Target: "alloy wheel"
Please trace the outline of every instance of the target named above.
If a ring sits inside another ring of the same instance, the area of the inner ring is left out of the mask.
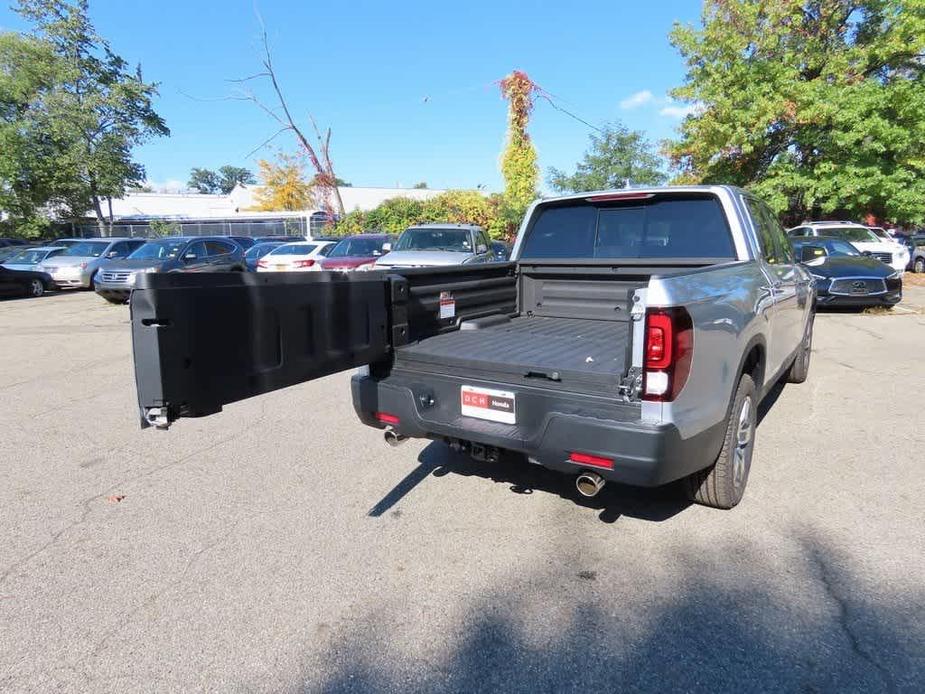
[[[733,484],[738,489],[743,485],[748,473],[753,442],[753,431],[752,412],[753,404],[751,396],[744,399],[740,408],[737,422],[735,448],[733,459]]]

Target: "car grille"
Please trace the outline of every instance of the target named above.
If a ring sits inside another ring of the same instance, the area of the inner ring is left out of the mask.
[[[876,278],[849,278],[845,279],[834,279],[829,289],[829,293],[851,296],[862,296],[883,293],[887,291],[886,285],[884,280]]]
[[[126,272],[112,272],[104,271],[100,273],[103,282],[114,283],[127,283],[132,273]]]
[[[891,264],[893,260],[892,254],[888,252],[875,252],[870,255],[887,264]]]

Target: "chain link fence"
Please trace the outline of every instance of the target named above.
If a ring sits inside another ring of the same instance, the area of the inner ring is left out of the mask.
[[[148,237],[161,235],[202,236],[247,236],[251,237],[272,236],[288,236],[299,237],[324,235],[331,220],[325,212],[315,212],[307,218],[302,217],[267,219],[232,219],[187,221],[179,220],[150,220],[134,222],[118,222],[112,225],[111,237]],[[99,237],[101,233],[96,223],[75,223],[72,227],[72,235],[86,238]]]

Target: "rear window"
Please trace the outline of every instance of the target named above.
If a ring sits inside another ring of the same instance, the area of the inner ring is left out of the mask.
[[[674,196],[596,205],[584,201],[543,207],[527,232],[521,254],[521,258],[596,258],[605,259],[640,258],[736,258],[735,248],[722,208],[717,198],[701,196],[680,197]]]
[[[272,250],[268,255],[309,255],[316,248],[316,244],[292,244],[278,247]]]

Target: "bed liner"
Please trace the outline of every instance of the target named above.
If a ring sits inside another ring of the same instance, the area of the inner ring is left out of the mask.
[[[473,330],[464,329],[436,336],[399,348],[395,354],[395,368],[421,369],[453,375],[453,371],[475,372],[509,383],[533,383],[559,384],[567,390],[615,395],[628,366],[631,322],[556,317],[518,316],[499,323],[495,322]]]

